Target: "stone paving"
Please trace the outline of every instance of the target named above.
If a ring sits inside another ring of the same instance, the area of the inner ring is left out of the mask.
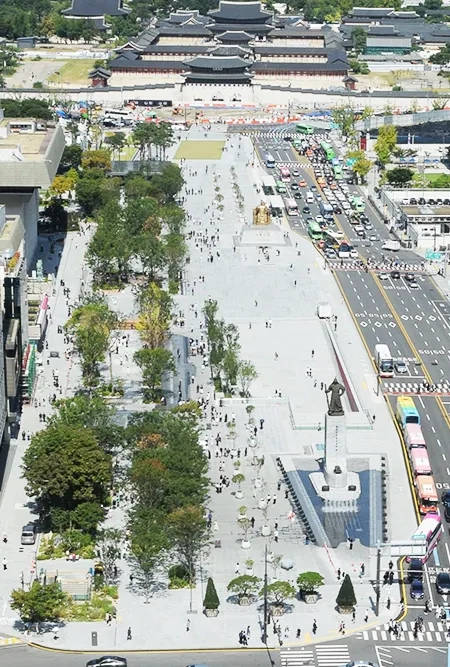
[[[69,624],[59,630],[58,648],[90,648],[91,631],[97,631],[99,649],[199,648],[238,646],[238,632],[250,626],[250,646],[260,646],[261,601],[246,608],[234,605],[225,588],[232,577],[247,571],[246,561],[251,558],[253,572],[261,578],[264,573],[264,549],[294,562],[291,570],[268,564],[269,580],[283,579],[294,583],[299,571],[318,570],[326,579],[318,604],[311,605],[295,600],[280,621],[281,637],[269,632],[269,645],[295,645],[297,628],[301,630],[301,642],[337,638],[339,623],[344,619],[347,633],[373,626],[377,622],[373,612],[374,592],[371,580],[375,572],[375,554],[356,541],[351,551],[346,543],[333,550],[306,544],[301,527],[294,514],[273,458],[281,454],[309,456],[312,460],[323,454],[323,417],[327,404],[320,383],[328,384],[338,374],[332,336],[349,371],[362,410],[352,414],[346,401],[349,453],[385,453],[388,458],[390,506],[399,510],[391,515],[390,539],[408,539],[416,527],[399,441],[383,398],[375,395],[376,382],[371,365],[336,285],[309,241],[291,232],[284,221],[280,231],[282,242],[267,249],[268,261],[257,246],[240,243],[242,230],[247,231],[253,207],[260,202],[252,178],[259,170],[250,168],[254,156],[250,139],[211,130],[208,140],[227,140],[222,159],[206,163],[182,161],[186,182],[186,207],[189,214],[188,230],[192,233],[182,292],[177,298],[176,309],[185,326],[174,325],[173,350],[180,346],[181,335],[204,341],[201,308],[207,298],[217,299],[221,316],[237,325],[240,333],[241,357],[253,361],[259,374],[251,388],[258,452],[263,454],[262,486],[254,486],[257,473],[250,444],[246,400],[225,398],[221,409],[215,400],[220,421],[212,421],[208,408],[201,442],[209,456],[212,485],[208,508],[212,513],[213,546],[202,557],[197,585],[190,596],[189,590],[169,591],[163,586],[148,603],[129,583],[130,567],[125,556],[118,564],[121,575],[117,621],[112,623]],[[0,575],[0,594],[4,603],[0,631],[9,632],[14,619],[7,602],[10,589],[19,584],[22,569],[28,574],[34,554],[33,547],[18,553],[21,527],[31,516],[20,478],[20,456],[26,444],[20,435],[12,444],[8,479],[3,488],[0,508],[6,519],[0,528],[8,533],[8,544],[0,549],[0,559],[6,552],[11,566]],[[84,235],[70,234],[63,251],[55,285],[56,293],[50,300],[53,319],[48,332],[49,350],[60,349],[60,358],[48,365],[45,351],[36,396],[39,402],[52,388],[52,371],[60,368],[63,393],[71,394],[81,378],[77,364],[65,363],[62,336],[57,334],[57,326],[67,318],[67,307],[58,284],[62,278],[71,289],[71,298],[77,298],[81,272],[72,271],[74,266],[83,267],[82,255],[90,230]],[[123,378],[126,393],[120,407],[124,411],[146,408],[139,397],[139,373],[130,360],[139,340],[133,331],[112,356],[114,375]],[[208,365],[200,356],[180,357],[174,387],[189,369],[190,377],[182,389],[190,388],[189,396],[209,399],[209,407],[215,401]],[[358,600],[355,620],[338,615],[334,605],[339,586],[338,574],[350,573]],[[221,603],[218,618],[206,618],[201,611],[207,576],[213,576]],[[399,609],[399,591],[396,585],[383,589],[381,622],[395,616]],[[337,318],[336,330],[329,334],[315,315],[319,301],[329,301]],[[111,306],[129,318],[134,315],[131,287],[121,293],[108,296]],[[250,549],[243,549],[237,517],[241,505],[255,521],[249,535]],[[25,407],[21,429],[30,432],[40,428],[36,407]],[[243,498],[236,498],[236,485],[227,483],[236,472],[236,459],[246,479],[242,486]],[[110,511],[107,525],[122,525],[124,506]],[[243,197],[243,210],[238,207],[232,188],[231,165]],[[227,437],[227,422],[235,416],[237,437],[234,444]],[[217,186],[223,197],[223,212],[213,204]],[[188,139],[202,140],[205,131],[193,127]],[[50,633],[33,639],[54,646],[56,641]],[[271,535],[263,537],[261,528],[267,520]],[[235,451],[220,457],[220,446]],[[311,633],[314,619],[318,622],[316,637]],[[132,640],[126,640],[128,626],[132,627]],[[227,477],[219,494],[220,475]],[[364,577],[359,577],[361,563],[365,564]],[[271,497],[266,510],[261,499]],[[216,434],[221,434],[222,442],[216,447]],[[385,608],[388,596],[392,602],[390,611]],[[85,269],[82,278],[90,280]]]

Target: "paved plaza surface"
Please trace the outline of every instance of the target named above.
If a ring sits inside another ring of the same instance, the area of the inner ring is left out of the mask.
[[[213,130],[194,128],[183,139],[225,141],[225,150],[219,160],[183,160],[185,208],[188,214],[189,259],[184,272],[182,293],[176,297],[176,317],[171,344],[175,352],[184,337],[205,340],[201,310],[206,298],[218,300],[220,316],[240,329],[241,358],[252,360],[258,372],[248,402],[238,398],[215,400],[221,421],[203,420],[202,443],[210,459],[211,486],[208,507],[212,513],[212,547],[202,555],[196,589],[168,591],[165,585],[148,602],[129,583],[130,567],[125,549],[119,565],[120,577],[117,621],[110,626],[103,623],[70,623],[60,628],[57,641],[50,632],[28,638],[57,648],[90,649],[92,631],[97,631],[100,650],[238,647],[238,633],[249,626],[249,646],[261,646],[262,599],[246,608],[236,605],[225,589],[231,578],[249,571],[245,561],[251,559],[254,575],[264,577],[264,547],[274,556],[268,566],[269,581],[280,579],[294,583],[299,572],[314,570],[326,578],[318,604],[310,605],[295,599],[281,618],[278,635],[269,627],[268,645],[287,647],[343,637],[337,630],[343,620],[346,634],[363,631],[398,615],[400,608],[399,586],[383,587],[379,620],[374,614],[375,553],[356,538],[352,550],[345,540],[335,550],[308,544],[288,498],[274,457],[285,456],[312,462],[324,456],[324,415],[328,407],[323,389],[344,369],[356,400],[356,409],[345,395],[348,453],[368,459],[386,455],[389,509],[389,539],[409,539],[416,526],[407,478],[397,435],[383,397],[376,395],[376,380],[368,357],[333,277],[310,242],[291,231],[285,222],[273,230],[265,254],[250,227],[252,210],[259,202],[260,175],[250,139]],[[28,441],[21,438],[41,428],[38,417],[53,391],[52,373],[60,373],[62,395],[72,395],[81,380],[77,359],[66,360],[63,338],[56,328],[67,320],[68,308],[59,281],[70,287],[71,304],[90,280],[82,259],[92,230],[88,228],[67,235],[50,300],[52,315],[36,391],[36,404],[24,408],[19,436],[12,443],[0,506],[9,543],[0,547],[0,557],[7,556],[8,570],[0,573],[1,632],[22,636],[8,602],[10,590],[31,579],[34,547],[19,548],[21,526],[34,516],[20,477],[20,459]],[[117,406],[124,416],[131,410],[151,409],[141,401],[139,372],[131,358],[140,343],[136,331],[121,333],[112,358],[114,376],[124,379],[125,397]],[[183,398],[215,398],[208,367],[202,356],[180,357],[176,377],[183,378]],[[356,618],[339,615],[334,606],[343,572],[351,575],[357,599]],[[263,485],[255,489],[254,449],[249,442],[247,403],[254,406],[257,452],[264,454]],[[207,576],[212,576],[221,602],[218,618],[206,618],[201,611]],[[110,305],[130,320],[136,313],[131,286],[120,293],[107,294]],[[82,578],[93,562],[37,562],[38,569],[74,571]],[[242,550],[238,514],[243,504],[255,521],[249,537],[250,549]],[[245,479],[242,499],[235,498],[236,487],[232,482],[217,493],[220,475],[232,479],[237,459]],[[317,318],[317,303],[328,301],[338,321],[329,327]],[[106,526],[123,526],[125,506],[109,511]],[[233,448],[224,417],[235,418],[237,437]],[[271,535],[262,536],[263,513],[259,501],[270,498],[265,510]],[[234,449],[233,456],[220,456],[216,435],[221,434],[223,448]],[[288,571],[279,565],[277,556],[294,563]],[[238,207],[235,183],[241,191],[244,206]],[[49,359],[50,350],[60,350],[60,359]],[[217,193],[222,195],[223,211],[218,210]],[[126,640],[128,626],[132,628],[132,640]],[[110,369],[105,363],[103,370],[106,379]],[[314,618],[317,622],[317,634],[312,633]]]

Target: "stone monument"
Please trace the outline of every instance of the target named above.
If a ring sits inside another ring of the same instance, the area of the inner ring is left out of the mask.
[[[340,511],[354,511],[356,501],[361,492],[358,473],[349,471],[347,466],[346,425],[345,415],[341,399],[345,392],[345,387],[335,378],[326,391],[328,411],[325,416],[325,452],[323,468],[320,472],[311,473],[310,478],[316,492],[324,501],[323,511],[327,510],[327,505],[334,510],[338,507]]]

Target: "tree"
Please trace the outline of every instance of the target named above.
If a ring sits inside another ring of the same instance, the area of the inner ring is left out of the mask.
[[[363,28],[359,27],[352,30],[351,37],[355,53],[358,54],[364,52],[367,42],[367,33]]]
[[[346,608],[350,608],[356,606],[356,599],[353,586],[350,578],[348,574],[346,574],[342,583],[338,594],[336,600],[338,607]]]
[[[120,543],[123,537],[122,533],[119,529],[111,528],[106,528],[99,532],[96,542],[96,546],[99,557],[103,567],[103,575],[105,583],[108,584],[113,583],[115,579],[114,573],[116,560],[121,557],[121,550]]]
[[[412,180],[414,173],[411,169],[405,168],[394,168],[394,169],[387,171],[386,174],[387,179],[390,184],[396,186],[403,185],[408,183]]]
[[[75,187],[78,180],[78,175],[75,169],[70,169],[63,174],[57,174],[54,178],[52,183],[48,190],[48,194],[52,197],[60,200],[63,196],[65,194],[73,190]]]
[[[72,427],[89,429],[95,436],[99,445],[104,451],[111,453],[119,447],[123,440],[123,429],[115,422],[116,410],[108,404],[102,396],[94,392],[89,396],[79,394],[69,398],[57,400],[54,406],[56,412],[50,416],[48,423],[53,424],[57,422]]]
[[[94,434],[86,428],[76,428],[60,423],[55,423],[34,435],[30,445],[23,456],[23,476],[26,481],[27,494],[36,497],[42,506],[44,513],[54,506],[72,512],[80,503],[93,502],[100,504],[105,502],[111,479],[111,458],[99,446]]]
[[[342,133],[346,137],[353,137],[355,130],[354,131],[355,116],[354,112],[351,108],[347,107],[339,107],[332,110],[332,117],[333,121],[337,124]]]
[[[94,280],[97,285],[114,284],[120,285],[121,281],[128,276],[130,262],[133,252],[133,240],[130,236],[125,213],[118,199],[112,198],[99,210],[97,228],[88,249],[87,260],[94,274]]]
[[[437,10],[441,9],[443,4],[443,0],[424,0],[424,8],[428,10]]]
[[[14,589],[11,593],[11,608],[18,612],[22,621],[30,625],[36,625],[39,630],[39,624],[48,621],[56,621],[62,616],[65,605],[68,603],[68,597],[61,589],[58,582],[42,585],[39,580],[35,579],[28,591],[21,589]]]
[[[152,193],[161,203],[166,204],[170,203],[181,189],[184,183],[184,180],[180,169],[177,164],[169,163],[163,169],[161,173],[158,173],[153,176],[150,182],[151,190]]]
[[[438,52],[430,56],[429,62],[434,64],[445,65],[450,62],[450,42],[447,42],[444,46],[440,48]]]
[[[225,379],[225,387],[228,392],[230,389],[237,384],[237,378],[239,370],[239,344],[235,344],[233,345],[228,345],[225,350],[222,362],[222,368]]]
[[[189,505],[175,510],[168,515],[167,519],[170,542],[181,564],[185,566],[190,575],[190,584],[194,584],[196,567],[201,551],[209,544],[209,530],[201,507]]]
[[[134,359],[139,366],[142,372],[143,380],[145,387],[144,394],[152,400],[157,400],[160,396],[162,377],[165,373],[171,373],[175,372],[175,364],[172,353],[166,349],[157,347],[152,349],[144,348],[136,351],[134,355]]]
[[[397,131],[395,127],[391,125],[384,125],[378,129],[378,136],[374,148],[376,154],[379,162],[383,168],[388,163],[392,153],[396,147],[397,139]]]
[[[209,576],[207,583],[206,592],[204,598],[203,604],[204,608],[210,610],[215,610],[219,608],[220,603],[214,583],[212,578]]]
[[[124,132],[117,132],[105,138],[105,143],[111,146],[113,154],[116,153],[120,159],[120,153],[122,149],[126,144],[126,136]]]
[[[239,361],[238,375],[239,383],[240,381],[241,392],[244,397],[250,397],[250,385],[258,376],[255,366],[250,361],[246,360]]]
[[[261,579],[255,576],[247,575],[242,575],[235,578],[230,581],[226,589],[232,593],[237,594],[239,598],[253,596],[258,592],[260,585]]]
[[[88,216],[92,215],[94,211],[102,205],[106,180],[103,173],[99,170],[95,169],[91,169],[84,172],[78,181],[75,189],[76,199],[84,215]]]
[[[105,172],[110,171],[111,167],[111,156],[109,151],[104,149],[98,149],[94,150],[84,151],[81,162],[83,169],[99,169]]]
[[[130,531],[130,547],[133,563],[136,569],[136,580],[139,587],[143,590],[147,604],[148,603],[155,583],[155,574],[164,561],[166,553],[170,546],[168,538],[164,515],[159,511],[150,510],[139,504],[132,513],[129,525]]]
[[[298,575],[296,582],[301,592],[307,594],[316,592],[318,588],[324,584],[324,580],[323,576],[316,572],[307,571]]]
[[[173,301],[172,297],[155,283],[152,283],[141,292],[139,299],[140,313],[136,323],[136,328],[139,332],[144,343],[151,348],[161,347],[164,343],[167,337],[171,319],[171,313]]]
[[[359,178],[361,182],[365,182],[365,179],[373,164],[366,156],[365,152],[361,149],[357,149],[347,153],[346,157],[354,161],[352,165],[352,170],[358,179]]]
[[[80,356],[84,385],[90,388],[94,387],[98,382],[99,371],[98,366],[104,359],[109,348],[111,331],[117,327],[117,316],[110,310],[108,305],[103,298],[90,295],[79,307],[75,309],[65,326],[68,331],[74,336],[74,344]]]
[[[77,144],[73,144],[70,146],[65,146],[62,156],[61,161],[58,168],[58,173],[63,173],[72,169],[78,170],[81,164],[81,157],[83,153],[83,149]]]
[[[296,594],[296,590],[289,582],[285,581],[276,581],[263,588],[260,592],[260,596],[264,596],[266,590],[267,598],[276,605],[283,605],[286,600],[294,598]]]
[[[370,72],[367,62],[356,59],[350,59],[349,62],[352,71],[356,74],[369,74]]]

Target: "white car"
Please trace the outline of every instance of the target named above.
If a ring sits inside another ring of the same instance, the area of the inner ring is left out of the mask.
[[[350,204],[346,201],[342,201],[341,204],[341,208],[344,210],[349,210],[351,208]]]
[[[417,289],[419,288],[419,284],[415,281],[411,281],[410,283],[409,281],[409,287],[412,289]]]
[[[319,224],[323,224],[325,221],[323,216],[322,215],[318,215],[315,217],[315,221]]]
[[[381,280],[388,280],[389,278],[389,274],[384,272],[378,274],[378,278]]]
[[[350,252],[350,257],[356,259],[358,258],[358,252],[354,249],[353,248]]]
[[[374,242],[377,241],[378,241],[378,237],[376,235],[372,234],[369,236],[369,240]]]

